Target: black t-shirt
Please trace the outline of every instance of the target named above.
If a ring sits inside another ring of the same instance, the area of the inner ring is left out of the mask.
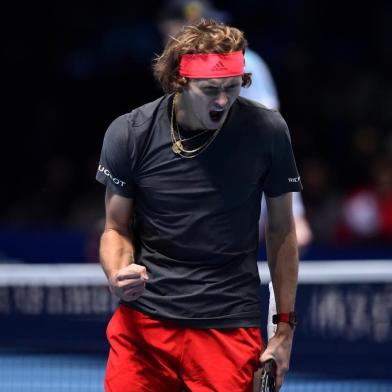
[[[200,328],[244,327],[259,326],[260,320],[259,276],[257,267],[258,241],[258,224],[262,192],[271,197],[302,189],[293,154],[287,125],[278,112],[241,97],[235,101],[220,132],[208,148],[195,158],[187,159],[174,154],[170,134],[170,113],[173,96],[168,95],[115,119],[106,132],[96,179],[120,195],[134,200],[134,227],[136,254],[135,262],[146,267],[149,277],[145,292],[135,301],[126,304],[159,319],[171,320],[183,325]]]

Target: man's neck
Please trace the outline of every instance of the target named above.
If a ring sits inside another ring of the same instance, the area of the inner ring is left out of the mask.
[[[175,112],[175,118],[177,123],[179,127],[187,131],[200,131],[200,126],[197,122],[193,121],[194,116],[193,115],[186,106],[181,98],[181,94],[177,94],[174,98]]]

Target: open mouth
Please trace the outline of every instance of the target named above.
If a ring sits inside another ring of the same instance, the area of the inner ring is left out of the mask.
[[[213,122],[218,122],[222,119],[224,112],[223,108],[218,110],[212,110],[209,112],[210,118]]]

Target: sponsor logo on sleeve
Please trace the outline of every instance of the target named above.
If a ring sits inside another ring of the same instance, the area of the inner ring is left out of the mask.
[[[300,182],[300,177],[295,177],[293,178],[288,178],[288,181],[291,183],[296,183]]]
[[[122,187],[126,184],[126,182],[112,176],[111,172],[103,166],[101,165],[99,165],[98,170],[111,179],[111,180],[114,184],[119,185]]]

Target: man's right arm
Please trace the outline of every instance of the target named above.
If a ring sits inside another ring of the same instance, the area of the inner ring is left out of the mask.
[[[113,193],[108,186],[106,189],[105,204],[106,216],[104,232],[101,237],[100,246],[100,261],[109,283],[110,289],[116,296],[125,301],[131,301],[136,299],[143,293],[148,276],[145,267],[138,265],[134,263],[134,250],[131,239],[130,232],[130,223],[133,212],[133,200]]]

